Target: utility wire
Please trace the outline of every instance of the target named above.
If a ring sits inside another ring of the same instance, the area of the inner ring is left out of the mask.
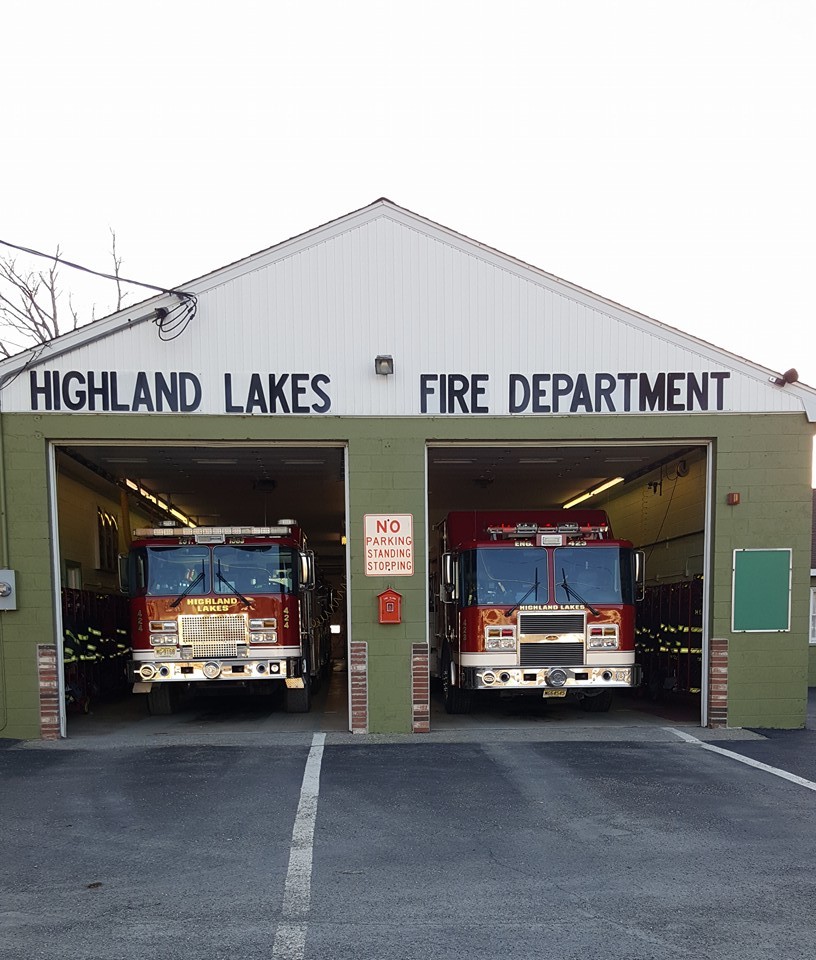
[[[180,303],[171,308],[157,308],[154,321],[158,327],[160,340],[169,341],[180,335],[197,313],[197,297],[193,294],[179,289],[167,288],[98,271],[67,260],[57,255],[49,254],[0,239],[1,245],[35,256],[48,259],[54,262],[101,278],[137,286],[178,297]]]
[[[182,290],[170,289],[98,271],[67,260],[59,256],[45,253],[0,239],[0,245],[8,247],[32,255],[48,259],[64,265],[102,278],[126,283],[164,293],[193,297],[193,295]]]

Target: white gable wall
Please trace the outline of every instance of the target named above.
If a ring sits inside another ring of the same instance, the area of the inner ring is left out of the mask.
[[[99,340],[93,327],[74,335],[79,345],[49,362],[49,351],[62,348],[64,339],[45,349],[35,367],[37,410],[48,409],[64,398],[78,413],[120,408],[119,412],[148,412],[155,401],[155,374],[188,373],[199,400],[192,413],[301,413],[352,416],[422,415],[683,412],[801,412],[805,387],[773,387],[763,369],[557,280],[392,206],[382,203],[188,285],[198,296],[198,313],[181,336],[163,343],[153,322],[134,322]],[[26,369],[1,391],[3,411],[32,410],[31,374]],[[459,400],[448,404],[441,375],[478,376]],[[396,371],[393,377],[375,376],[372,361],[380,352],[394,356]],[[90,372],[98,389],[106,372],[115,376],[94,399],[81,403]],[[640,375],[656,396],[640,406]],[[703,400],[689,391],[689,381],[706,394]],[[131,318],[151,313],[151,308],[131,309]],[[534,385],[539,387],[539,407],[532,402]],[[293,374],[304,375],[293,394]],[[139,371],[148,375],[141,385],[136,381]],[[46,381],[45,371],[60,375]],[[76,372],[65,386],[64,376]]]

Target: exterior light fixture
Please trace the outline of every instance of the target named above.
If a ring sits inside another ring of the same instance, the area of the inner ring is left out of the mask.
[[[797,382],[799,378],[798,372],[795,368],[791,368],[783,373],[781,376],[769,378],[770,382],[777,386],[782,387],[788,384],[792,384]]]
[[[374,362],[375,374],[383,376],[394,375],[394,361],[392,355],[376,355]]]
[[[605,491],[610,488],[624,481],[624,477],[616,477],[601,484],[589,490],[569,501],[563,504],[562,509],[568,509],[590,498],[595,495]]]

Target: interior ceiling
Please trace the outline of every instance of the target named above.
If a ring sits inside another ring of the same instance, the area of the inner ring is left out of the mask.
[[[203,525],[261,525],[292,517],[299,521],[322,560],[342,561],[345,508],[344,451],[341,447],[307,446],[278,446],[78,444],[64,449],[59,468],[88,484],[104,483],[104,477],[134,480]],[[448,445],[428,448],[429,518],[432,524],[450,509],[473,509],[516,505],[531,508],[556,507],[588,489],[614,477],[645,474],[652,467],[682,453],[677,444],[598,444],[586,445]]]
[[[688,447],[680,448],[675,444],[566,444],[558,446],[527,445],[455,446],[429,448],[429,520],[433,525],[452,509],[483,509],[515,506],[528,509],[557,508],[577,496],[615,477],[627,478],[644,475],[659,464],[681,455]]]

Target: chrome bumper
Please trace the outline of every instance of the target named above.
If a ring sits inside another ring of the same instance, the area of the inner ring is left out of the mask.
[[[639,686],[641,669],[638,664],[625,666],[559,667],[533,668],[515,667],[469,667],[462,670],[462,686],[467,689],[533,691],[541,689],[565,689],[569,691],[611,689],[627,689]]]
[[[130,661],[128,665],[128,678],[131,683],[168,682],[190,682],[228,680],[284,680],[291,675],[288,658],[259,658],[223,659],[214,658],[205,660],[153,660]]]

